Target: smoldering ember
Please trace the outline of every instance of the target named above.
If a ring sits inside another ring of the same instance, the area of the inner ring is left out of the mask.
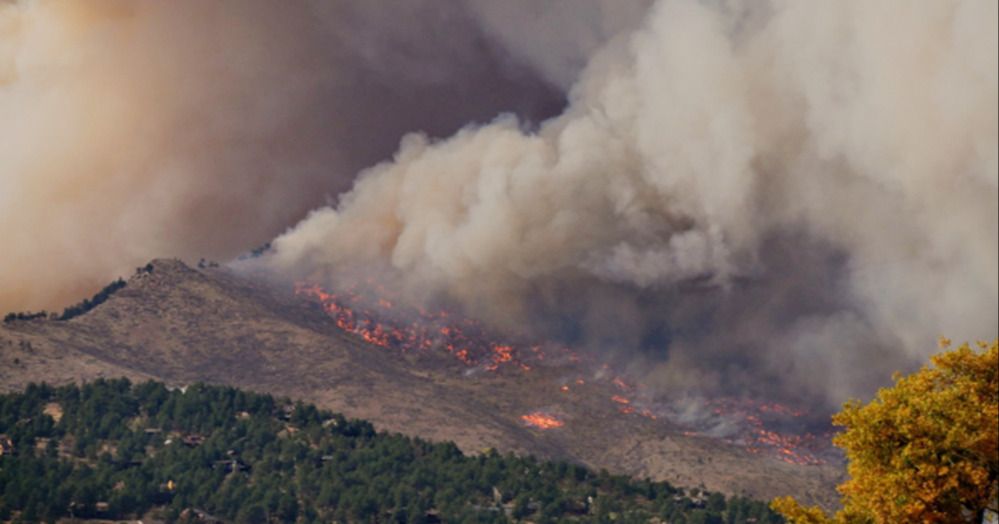
[[[997,522],[999,509],[999,3],[982,0],[797,2],[673,0],[427,0],[157,3],[14,0],[0,4],[0,310],[0,522],[140,521],[145,522],[643,522],[698,523]]]

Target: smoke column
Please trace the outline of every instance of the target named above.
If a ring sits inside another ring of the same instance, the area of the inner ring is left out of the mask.
[[[642,362],[651,380],[665,388],[696,388],[799,398],[829,407],[852,395],[867,395],[896,369],[907,369],[926,358],[940,333],[967,340],[997,336],[997,3],[989,1],[691,2],[657,1],[636,30],[620,32],[595,48],[571,89],[567,111],[536,128],[511,115],[484,125],[470,125],[443,141],[416,132],[403,138],[393,159],[364,170],[336,204],[320,208],[275,241],[271,267],[334,281],[374,266],[416,297],[451,300],[498,327],[530,331]],[[564,82],[573,57],[536,63],[552,83]]]
[[[574,2],[581,10],[573,16],[566,1],[531,7],[527,1],[501,9],[486,2],[388,1],[173,1],[167,2],[17,0],[0,2],[0,311],[64,307],[155,256],[229,258],[262,244],[350,185],[357,170],[390,156],[405,132],[420,130],[431,136],[447,136],[469,122],[486,122],[506,110],[532,123],[558,113],[565,105],[564,87],[585,63],[587,53],[626,25],[639,23],[642,13],[638,3],[632,15],[603,18],[605,1]],[[503,31],[503,25],[564,16],[566,29],[529,40]]]

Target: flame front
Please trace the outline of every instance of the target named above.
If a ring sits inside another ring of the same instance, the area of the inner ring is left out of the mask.
[[[828,439],[821,439],[810,433],[799,434],[783,433],[770,429],[763,417],[784,419],[804,417],[804,412],[784,405],[772,402],[756,402],[749,400],[726,399],[714,401],[712,410],[716,414],[739,420],[744,428],[738,438],[750,453],[773,452],[778,459],[792,464],[807,465],[819,465],[827,462],[818,456],[817,449],[823,447]]]
[[[525,372],[533,368],[527,361],[545,361],[545,352],[540,345],[530,346],[523,352],[514,343],[493,341],[484,328],[475,320],[458,316],[443,310],[434,312],[421,308],[408,308],[397,306],[397,302],[380,296],[372,298],[353,289],[334,293],[326,291],[316,284],[300,283],[295,284],[295,293],[318,301],[340,329],[353,334],[375,346],[400,349],[405,352],[430,350],[436,348],[442,349],[466,366],[480,366],[486,370],[494,372],[507,365]],[[579,362],[579,356],[565,347],[553,348],[572,362]],[[381,296],[385,290],[378,290]]]
[[[539,429],[546,430],[564,426],[564,422],[553,416],[540,412],[533,412],[521,416],[521,419],[528,425]]]

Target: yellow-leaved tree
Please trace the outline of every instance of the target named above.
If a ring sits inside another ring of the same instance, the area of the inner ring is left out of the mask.
[[[979,342],[977,350],[965,344],[932,357],[932,364],[909,376],[896,375],[894,386],[881,389],[869,405],[850,400],[833,419],[834,424],[845,428],[833,441],[847,453],[849,479],[838,487],[844,508],[831,517],[816,507],[803,507],[791,497],[775,499],[770,505],[793,524],[982,522],[986,510],[998,511],[996,499],[999,488],[999,343],[998,339],[990,343]],[[941,347],[947,349],[951,342],[941,338]]]

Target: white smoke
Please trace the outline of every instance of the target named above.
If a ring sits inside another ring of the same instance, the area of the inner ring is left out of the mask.
[[[997,197],[997,3],[968,1],[718,2],[662,1],[651,8],[639,29],[612,39],[593,53],[571,92],[569,109],[533,132],[509,115],[436,142],[417,132],[404,138],[393,160],[365,170],[336,206],[322,207],[274,242],[274,267],[330,276],[360,267],[388,267],[410,287],[455,300],[500,326],[569,316],[580,323],[585,345],[660,349],[655,376],[666,386],[781,388],[831,403],[869,391],[892,371],[926,357],[939,333],[967,339],[996,337],[999,304]],[[545,68],[557,83],[569,68],[553,65]]]
[[[403,133],[419,128],[431,136],[447,136],[469,121],[487,121],[500,111],[512,111],[533,121],[558,112],[565,95],[550,83],[546,64],[573,64],[575,59],[556,56],[571,49],[569,31],[547,31],[545,53],[528,53],[538,62],[522,63],[502,48],[511,41],[491,17],[516,21],[519,13],[492,8],[481,10],[471,3],[424,0],[343,1],[173,0],[168,2],[9,0],[0,5],[0,310],[59,308],[89,295],[112,279],[157,256],[229,258],[267,241],[331,196],[347,188],[358,170],[391,154]],[[566,26],[588,25],[570,17]]]

